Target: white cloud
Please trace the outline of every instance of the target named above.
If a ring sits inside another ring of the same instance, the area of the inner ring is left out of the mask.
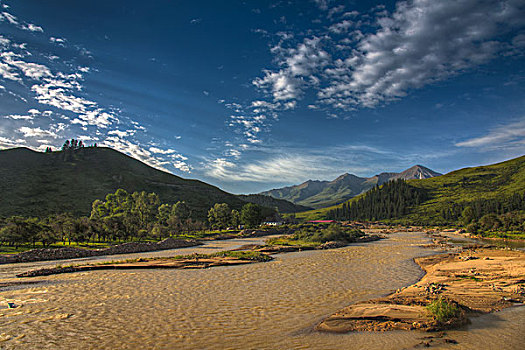
[[[112,135],[117,135],[117,136],[122,138],[130,135],[129,134],[127,131],[117,130],[111,130],[107,132],[109,133],[107,134]]]
[[[85,55],[90,53],[86,49],[76,45],[70,47],[70,53],[76,53],[76,57],[66,59],[51,55],[30,44],[17,43],[0,35],[0,77],[18,82],[17,90],[25,90],[22,97],[8,89],[8,93],[14,97],[34,106],[40,105],[53,107],[48,109],[38,107],[0,117],[5,122],[0,124],[0,147],[13,147],[21,145],[41,150],[58,140],[73,137],[85,141],[94,141],[106,146],[112,147],[157,168],[167,171],[176,169],[189,173],[191,169],[186,157],[171,150],[149,149],[136,139],[130,140],[136,133],[145,133],[146,129],[137,122],[126,118],[118,119],[119,109],[100,105],[96,99],[92,99],[84,90],[83,81],[85,75],[92,71],[78,62],[85,61]],[[5,12],[0,14],[0,20],[14,25],[19,29],[32,31],[34,36],[38,38],[43,29],[33,24],[24,22]],[[65,47],[67,40],[59,37],[43,38],[51,43]],[[24,96],[33,97],[33,101],[28,101]],[[147,137],[143,134],[140,139]]]
[[[523,35],[525,8],[519,0],[464,0],[450,1],[415,0],[398,2],[393,13],[389,13],[381,6],[372,10],[373,16],[354,12],[344,13],[345,18],[322,31],[315,32],[297,44],[295,48],[286,48],[281,41],[271,49],[279,68],[263,71],[264,76],[254,79],[252,84],[272,95],[274,102],[300,100],[308,88],[317,93],[318,102],[327,106],[347,110],[363,107],[372,108],[387,102],[406,96],[410,91],[441,80],[488,62],[499,54],[522,54],[525,41]],[[314,1],[322,10],[330,10],[329,1]],[[340,9],[333,6],[334,13],[339,13]],[[371,22],[370,18],[375,18],[377,22]]]
[[[315,156],[293,155],[295,156],[277,156],[247,164],[242,165],[238,165],[224,158],[218,158],[210,162],[207,166],[207,175],[217,179],[230,182],[235,181],[260,182],[260,183],[280,181],[294,183],[301,182],[312,177],[322,177],[333,174],[333,169],[326,164],[321,157]]]
[[[116,116],[99,107],[96,102],[77,96],[72,93],[76,90],[80,90],[80,85],[78,81],[80,75],[75,74],[71,75],[58,74],[49,78],[45,78],[43,83],[33,85],[30,89],[36,93],[36,98],[39,103],[49,105],[60,109],[78,114],[77,118],[73,120],[73,123],[80,124],[84,126],[90,125],[102,128],[108,128],[113,122],[118,120]]]
[[[35,99],[41,104],[48,105],[66,112],[70,112],[78,115],[72,119],[72,123],[81,125],[84,129],[89,126],[93,126],[104,129],[109,127],[114,122],[119,122],[118,118],[112,113],[101,107],[96,102],[81,96],[83,74],[89,72],[89,67],[78,67],[78,70],[71,73],[54,72],[46,65],[34,62],[28,62],[26,57],[33,56],[30,52],[15,53],[6,50],[0,53],[0,75],[4,78],[26,84],[24,76],[38,83],[31,85],[31,91],[36,95]],[[6,20],[10,23],[19,26],[20,24],[15,16],[2,12],[2,20]],[[41,32],[41,28],[31,24],[25,24],[27,30]],[[65,43],[67,39],[51,37],[50,42],[61,44]],[[25,49],[25,44],[20,45],[13,43],[13,47],[17,46],[20,50]],[[1,45],[8,44],[4,39]],[[37,59],[43,55],[35,55]]]
[[[328,10],[328,6],[331,1],[332,0],[313,0],[320,9],[324,11]]]
[[[65,43],[66,41],[66,39],[62,38],[50,37],[49,40],[50,42],[55,43]]]
[[[15,120],[31,120],[35,117],[31,115],[18,115],[12,114],[14,115],[8,115],[2,116],[3,118]]]
[[[49,137],[54,139],[58,138],[55,132],[48,130],[44,130],[39,127],[34,128],[26,127],[22,127],[18,129],[18,132],[22,133],[25,137]]]
[[[283,56],[280,63],[284,68],[276,72],[265,71],[265,77],[253,79],[252,83],[259,88],[271,93],[275,102],[287,101],[301,98],[303,87],[309,83],[305,78],[310,78],[329,62],[331,56],[321,48],[321,38],[314,37],[311,39],[306,39],[295,48],[286,50],[278,46],[274,51]]]
[[[335,15],[344,11],[345,7],[344,5],[338,5],[340,6],[336,6],[329,9],[327,17],[330,18],[331,18]]]
[[[5,47],[9,45],[10,44],[10,40],[0,35],[0,45]]]
[[[259,108],[276,109],[280,107],[280,103],[272,103],[262,100],[254,100],[256,101],[252,101],[251,106],[253,108]]]
[[[18,147],[23,147],[27,146],[26,140],[22,139],[12,139],[0,136],[0,148],[2,149]]]
[[[2,21],[6,20],[11,24],[16,26],[20,29],[28,31],[37,32],[43,32],[43,30],[41,27],[34,24],[30,23],[21,24],[18,19],[18,18],[11,14],[7,12],[2,12],[0,15],[0,21]]]
[[[213,160],[206,166],[207,174],[212,177],[219,179],[229,179],[236,181],[229,176],[236,174],[234,170],[236,167],[235,163],[231,162],[224,158],[218,158]]]
[[[1,54],[1,55],[5,63],[11,66],[19,69],[23,72],[25,76],[35,80],[39,80],[45,77],[52,76],[51,72],[49,68],[43,65],[35,63],[27,62],[14,58],[20,56],[10,52],[5,52]]]
[[[0,16],[0,20],[4,20],[4,19],[8,21],[9,23],[14,25],[18,25],[19,23],[16,17],[12,15],[11,14],[6,12],[2,12]]]
[[[14,81],[21,81],[20,75],[16,72],[15,68],[5,63],[1,62],[0,63],[0,75],[5,79],[13,80]]]
[[[34,24],[30,23],[29,23],[26,25],[22,26],[22,29],[35,32],[43,32],[43,28]]]
[[[456,147],[473,147],[487,149],[493,149],[514,148],[518,147],[525,150],[525,119],[505,125],[498,126],[485,135],[480,137],[472,138],[468,140],[456,143]]]
[[[285,71],[281,70],[282,71],[276,72],[266,71],[264,78],[258,78],[253,81],[253,84],[259,88],[271,90],[273,97],[275,101],[279,101],[293,99],[298,98],[300,94],[300,89],[299,87],[301,84],[300,80],[292,76]]]
[[[167,168],[170,165],[179,170],[184,172],[191,173],[191,166],[186,162],[187,158],[181,154],[169,153],[161,153],[165,151],[151,146],[149,150],[144,148],[139,144],[124,138],[117,136],[109,136],[100,144],[103,146],[107,146],[122,152],[131,156],[153,167],[163,171],[170,172]],[[160,156],[151,154],[153,153],[160,154]],[[160,152],[154,152],[156,151],[162,151]]]
[[[409,90],[446,78],[461,71],[488,61],[504,47],[494,38],[519,25],[519,19],[525,16],[523,8],[515,1],[485,1],[467,0],[451,2],[443,2],[428,0],[418,0],[411,2],[400,2],[392,16],[379,19],[380,27],[376,33],[365,35],[359,43],[355,52],[345,59],[347,74],[332,82],[331,86],[319,92],[319,96],[330,104],[343,106],[354,105],[373,107],[383,102],[405,96]]]
[[[149,150],[154,153],[163,154],[171,154],[176,153],[176,150],[170,149],[165,149],[165,150],[155,147],[150,147]]]
[[[344,33],[348,31],[351,26],[352,28],[353,22],[349,20],[343,20],[342,22],[336,23],[332,25],[329,27],[329,31],[334,33],[339,34]]]

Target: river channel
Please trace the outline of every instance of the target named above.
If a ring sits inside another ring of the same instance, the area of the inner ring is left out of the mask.
[[[0,348],[56,349],[409,349],[420,343],[427,334],[419,332],[404,332],[329,334],[312,331],[313,327],[324,317],[351,303],[388,294],[421,278],[422,272],[412,258],[437,252],[421,246],[430,242],[423,233],[392,233],[388,239],[330,250],[278,254],[272,262],[197,270],[148,270],[98,271],[51,276],[41,279],[43,284],[0,291],[0,307],[10,301],[22,306],[14,309],[0,308]],[[520,349],[523,344],[525,311],[523,307],[474,318],[472,324],[460,330],[446,332],[448,336],[459,343],[449,345],[451,349]],[[243,244],[258,243],[262,238],[208,242],[205,246],[159,252],[141,253],[136,256],[163,256],[231,249]],[[52,265],[57,262],[41,262],[28,265],[0,265],[0,279],[5,281],[20,271]],[[101,257],[97,261],[134,257],[135,256]]]

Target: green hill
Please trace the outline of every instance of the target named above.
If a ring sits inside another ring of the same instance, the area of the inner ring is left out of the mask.
[[[410,222],[447,223],[447,213],[451,211],[452,216],[456,216],[463,206],[480,201],[505,201],[517,194],[523,196],[525,192],[525,155],[518,158],[492,165],[461,169],[438,177],[418,180],[408,180],[407,182],[410,186],[421,189],[426,193],[426,200],[409,208],[408,212],[394,219]],[[296,217],[308,219],[317,219],[330,217],[331,213],[344,207],[343,205],[349,206],[363,198],[367,194],[362,194],[340,205],[301,213]]]
[[[414,209],[406,218],[410,220],[416,220],[420,217],[425,217],[431,220],[438,221],[443,219],[442,212],[451,208],[455,204],[469,203],[481,200],[503,200],[517,194],[523,195],[525,191],[525,156],[492,165],[461,169],[439,177],[421,180],[414,180],[407,182],[412,186],[425,189],[430,198]]]
[[[92,202],[96,199],[102,199],[108,194],[122,188],[130,192],[139,191],[154,192],[158,194],[162,202],[171,203],[184,200],[195,212],[196,216],[203,218],[210,207],[217,203],[225,203],[238,210],[246,203],[236,196],[223,191],[215,187],[197,180],[188,180],[153,168],[131,157],[109,148],[95,147],[88,147],[75,150],[47,153],[36,152],[26,148],[17,148],[0,151],[0,192],[2,197],[0,201],[0,216],[20,215],[27,216],[44,216],[52,213],[69,212],[75,215],[89,215]]]

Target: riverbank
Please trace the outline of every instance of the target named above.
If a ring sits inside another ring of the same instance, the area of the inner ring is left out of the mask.
[[[332,249],[344,247],[350,244],[350,242],[332,241],[316,245],[247,245],[228,251],[221,252],[213,254],[196,254],[181,256],[157,258],[141,258],[92,264],[84,264],[64,266],[59,266],[28,271],[15,275],[19,278],[28,277],[39,277],[67,273],[71,273],[84,271],[105,270],[151,269],[167,268],[178,269],[199,269],[212,267],[253,263],[256,262],[264,262],[272,260],[271,254],[275,254],[308,250],[321,249]],[[354,243],[359,243],[375,241],[384,238],[378,235],[367,235],[357,238]]]
[[[268,236],[285,233],[272,228],[269,229],[247,229],[239,231],[229,231],[225,233],[212,233],[204,236],[174,237],[170,237],[158,242],[127,242],[100,249],[92,249],[72,247],[50,248],[38,248],[29,250],[15,254],[10,254],[0,255],[0,264],[22,263],[55,260],[63,260],[114,255],[140,253],[151,252],[198,246],[203,244],[208,241],[213,241]]]
[[[167,238],[159,242],[129,242],[102,249],[92,249],[72,248],[68,247],[62,248],[50,248],[34,249],[16,254],[0,256],[0,264],[7,264],[54,260],[60,260],[100,256],[148,252],[153,251],[175,249],[200,245],[203,243],[192,239],[188,240]]]
[[[420,281],[388,296],[354,304],[343,309],[328,317],[316,326],[317,330],[331,332],[409,330],[418,329],[428,331],[434,331],[457,327],[468,322],[469,316],[492,312],[525,302],[525,252],[490,248],[468,248],[460,252],[413,259],[427,273]],[[441,305],[454,311],[445,316],[436,314],[436,309],[432,305]]]
[[[219,266],[225,266],[245,264],[268,261],[273,260],[270,256],[262,253],[250,252],[238,252],[231,251],[212,254],[196,254],[166,258],[151,258],[147,259],[143,258],[115,261],[106,263],[74,265],[68,266],[59,266],[29,271],[17,275],[16,277],[37,277],[85,271],[104,270],[154,269],[168,268],[173,269],[200,269]]]

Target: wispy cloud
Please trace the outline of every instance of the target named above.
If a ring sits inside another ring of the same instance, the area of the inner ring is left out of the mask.
[[[324,11],[327,11],[329,7],[329,4],[333,1],[331,0],[313,0],[313,1],[319,8],[320,9]]]
[[[207,176],[226,182],[233,182],[237,181],[263,183],[298,183],[310,179],[332,179],[346,172],[351,172],[361,174],[373,171],[373,166],[365,166],[361,164],[370,164],[371,159],[383,159],[396,160],[397,156],[387,151],[363,145],[345,145],[343,146],[314,150],[299,150],[285,154],[278,153],[276,149],[268,150],[268,154],[260,160],[245,162],[236,162],[232,159],[221,157],[206,161],[204,166]]]
[[[9,13],[4,11],[5,12],[0,13],[0,21],[6,21],[13,25],[15,25],[20,29],[33,32],[43,32],[43,31],[42,27],[36,25],[31,23],[20,22],[17,17]]]
[[[154,147],[146,148],[136,141],[130,140],[116,135],[107,137],[102,141],[101,145],[113,148],[129,155],[147,164],[163,171],[170,172],[169,168],[170,166],[183,172],[190,173],[192,168],[186,163],[187,157],[177,153],[173,150],[164,150]],[[156,156],[157,153],[168,157],[166,158]]]
[[[17,132],[22,133],[24,137],[36,137],[40,138],[44,137],[57,139],[57,134],[50,130],[44,130],[39,127],[32,128],[28,127],[21,127]]]
[[[522,120],[499,126],[489,131],[486,135],[466,140],[455,144],[458,147],[471,147],[483,149],[514,149],[519,148],[525,151],[525,118],[522,118]]]
[[[6,115],[1,117],[7,119],[20,120],[31,120],[35,117],[32,115],[20,115],[15,114],[11,115]]]

